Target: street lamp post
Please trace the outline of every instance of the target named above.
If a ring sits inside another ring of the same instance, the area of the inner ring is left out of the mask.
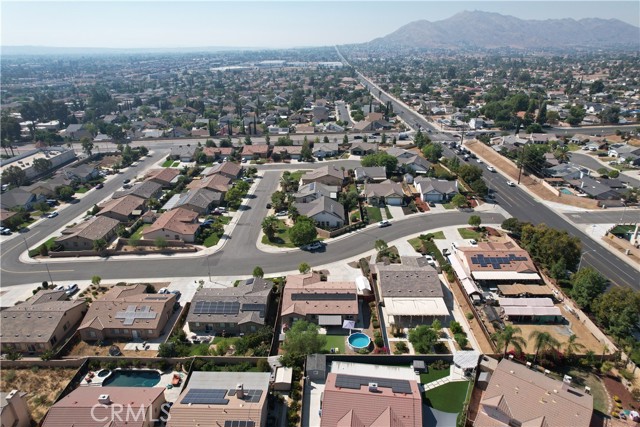
[[[579,271],[581,267],[581,265],[583,258],[587,253],[592,252],[594,252],[598,249],[594,249],[587,251],[582,253],[582,254],[579,261],[578,268],[577,270]]]

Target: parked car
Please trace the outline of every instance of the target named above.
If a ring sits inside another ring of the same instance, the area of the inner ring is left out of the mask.
[[[129,179],[125,179],[123,182],[123,184],[127,184],[131,182],[131,180]]]
[[[496,172],[496,169],[495,168],[491,166],[487,166],[487,170],[489,170],[491,172]]]
[[[428,264],[435,267],[436,265],[436,261],[433,256],[429,255],[424,255],[424,257]]]
[[[450,253],[449,249],[445,248],[442,251],[442,255],[445,256],[451,255],[450,254]]]
[[[56,211],[49,213],[47,216],[47,218],[54,218],[58,216],[59,215],[58,212],[54,212]]]
[[[283,217],[288,215],[288,212],[286,211],[280,211],[275,214],[276,217]]]
[[[169,293],[176,295],[176,300],[179,300],[181,296],[181,292],[178,290],[174,290]]]
[[[12,233],[10,229],[8,228],[4,228],[4,227],[0,229],[0,235],[11,235]]]
[[[71,285],[70,285],[66,288],[65,293],[70,296],[71,295],[78,291],[79,288],[77,284],[73,284]]]
[[[58,286],[53,290],[58,291],[65,291],[66,289],[64,285],[60,285]]]
[[[166,288],[160,288],[162,289],[158,290],[158,294],[168,294],[171,292]]]
[[[247,163],[247,159],[245,158],[244,157],[241,161],[241,163]]]
[[[103,183],[98,183],[95,188],[98,189],[102,189],[104,187]]]
[[[473,239],[470,239],[469,242],[471,245],[476,246],[477,244],[477,240]]]
[[[511,181],[507,181],[507,185],[511,187],[515,187],[515,183]]]
[[[271,203],[267,203],[266,206],[267,209],[271,209],[272,207]]]
[[[312,251],[321,249],[323,247],[323,243],[319,241],[317,241],[301,247],[302,250]]]
[[[436,207],[435,203],[433,201],[429,201],[431,202],[428,202],[428,206],[431,207]]]
[[[207,227],[211,226],[212,223],[213,225],[214,220],[210,219],[209,220],[205,220],[201,225],[201,227]]]
[[[378,223],[379,228],[381,228],[386,227],[391,225],[391,223],[387,220],[383,220]]]

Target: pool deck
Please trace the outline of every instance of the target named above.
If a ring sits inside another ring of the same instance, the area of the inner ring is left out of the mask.
[[[145,369],[136,369],[132,368],[123,370],[157,371],[160,375],[159,383],[154,387],[163,387],[164,389],[165,400],[169,402],[175,402],[178,398],[183,387],[186,378],[186,374],[178,371],[172,371],[165,373],[159,370]],[[110,375],[102,377],[95,375],[90,382],[86,381],[86,376],[79,385],[82,386],[101,387],[106,379],[110,377]],[[167,388],[167,385],[172,383],[174,374],[178,374],[183,379],[178,387]],[[124,369],[119,368],[115,368],[112,372]],[[104,369],[93,371],[96,374]]]

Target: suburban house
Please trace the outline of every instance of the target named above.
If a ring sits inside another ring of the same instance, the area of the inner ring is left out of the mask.
[[[136,285],[114,286],[102,297],[92,302],[78,330],[83,341],[103,341],[107,339],[112,339],[116,341],[146,340],[160,337],[165,332],[164,328],[174,311],[174,306],[176,302],[176,294],[153,294],[145,293],[147,287],[141,283]]]
[[[416,381],[417,377],[412,368],[404,367],[334,361],[327,376],[320,402],[322,412],[319,427],[351,426],[366,427],[390,426],[403,427],[416,427],[426,425],[423,421],[423,406],[421,390]]]
[[[4,209],[8,210],[14,208],[21,207],[28,211],[32,210],[35,204],[46,201],[45,195],[37,195],[18,187],[16,187],[2,194],[0,198],[0,206]]]
[[[382,166],[376,166],[374,167],[358,167],[354,169],[355,180],[356,182],[377,183],[387,180],[386,168]]]
[[[377,292],[384,304],[383,314],[387,325],[403,328],[410,328],[423,324],[430,324],[437,319],[446,324],[450,317],[450,312],[445,302],[443,289],[437,272],[423,257],[401,257],[402,264],[390,264],[386,265],[381,263],[375,265]]]
[[[87,303],[82,299],[67,301],[65,291],[53,291],[41,290],[25,302],[5,309],[0,312],[1,322],[0,338],[3,352],[11,349],[24,354],[35,354],[50,350],[63,343],[68,336],[72,335],[87,310]]]
[[[203,147],[203,153],[207,156],[208,160],[212,161],[217,159],[232,156],[234,149],[233,147]]]
[[[190,332],[202,333],[219,336],[245,334],[254,332],[265,325],[273,283],[261,278],[251,278],[235,287],[223,288],[208,288],[198,290],[191,301],[189,312],[186,319]]]
[[[422,201],[427,202],[448,202],[454,195],[458,193],[458,184],[456,180],[452,181],[440,180],[434,178],[424,177],[416,177],[414,181],[414,185],[419,194]]]
[[[337,199],[341,187],[325,185],[319,182],[311,182],[299,187],[297,192],[292,195],[296,203],[308,203],[321,197],[326,197],[334,199]]]
[[[373,206],[380,206],[385,205],[400,206],[404,204],[404,200],[405,194],[402,187],[402,184],[394,182],[389,180],[379,183],[366,183],[363,193],[366,198],[368,203]]]
[[[214,174],[207,177],[200,179],[195,179],[190,183],[187,186],[188,189],[192,189],[205,188],[209,190],[220,192],[224,195],[228,190],[231,183],[231,179],[225,176],[218,174]]]
[[[618,158],[622,162],[629,162],[636,165],[640,164],[640,147],[632,145],[626,144],[616,144],[614,145],[610,145],[608,152],[608,157],[614,157]]]
[[[222,163],[216,164],[210,167],[205,169],[202,173],[204,177],[212,175],[217,174],[221,175],[232,180],[238,179],[242,174],[242,166],[236,163],[227,161]]]
[[[493,242],[480,242],[475,246],[457,247],[455,254],[449,258],[455,270],[456,264],[461,266],[467,275],[482,285],[491,286],[499,284],[528,283],[538,283],[541,279],[529,254],[512,242],[501,243]]]
[[[153,182],[159,184],[164,188],[169,188],[176,184],[180,175],[180,171],[174,168],[166,168],[150,170],[145,176],[145,180]]]
[[[157,199],[161,198],[162,194],[162,185],[152,181],[146,181],[139,183],[135,184],[132,188],[125,190],[115,192],[112,197],[114,199],[126,196],[131,195],[147,200],[152,198]]]
[[[530,143],[537,144],[547,144],[552,141],[557,140],[556,136],[551,134],[537,133],[532,133],[527,136],[527,138]]]
[[[180,240],[186,243],[194,243],[196,235],[199,229],[200,225],[197,221],[198,213],[190,210],[179,207],[179,208],[162,213],[153,224],[143,230],[142,235],[143,239],[148,240],[154,240],[158,238],[164,238],[167,240]]]
[[[26,398],[27,393],[16,390],[12,390],[8,393],[4,392],[0,392],[0,422],[2,426],[13,427],[31,427],[31,419]]]
[[[581,174],[581,176],[573,179],[565,179],[566,183],[579,192],[585,194],[590,197],[597,200],[616,200],[620,199],[621,195],[617,190],[605,184],[607,180],[599,181],[587,175]]]
[[[314,124],[317,124],[321,122],[325,121],[329,119],[329,109],[325,106],[321,106],[315,105],[317,106],[313,106],[311,111],[313,118],[312,120]]]
[[[74,183],[70,179],[66,177],[64,173],[59,173],[52,178],[46,181],[38,181],[28,186],[22,187],[24,189],[37,196],[41,195],[50,198],[57,197],[56,190],[57,188],[63,186],[70,186]]]
[[[308,172],[301,176],[300,186],[313,182],[319,182],[326,185],[342,187],[345,179],[345,171],[339,169],[332,165],[327,165]]]
[[[170,157],[175,160],[179,160],[182,162],[191,162],[194,160],[195,152],[197,147],[189,145],[181,145],[177,146],[172,146],[171,148]]]
[[[206,215],[214,208],[221,205],[223,198],[223,194],[219,192],[210,190],[205,188],[200,188],[196,189],[193,189],[179,196],[178,200],[174,207],[187,209],[195,212],[201,215]]]
[[[90,139],[94,137],[88,130],[83,127],[83,124],[70,124],[64,131],[64,136],[69,138],[73,140],[79,140],[86,137]]]
[[[63,173],[64,173],[67,178],[73,181],[83,183],[87,182],[99,177],[99,171],[93,164],[89,164],[85,163],[72,167],[64,169]]]
[[[117,426],[138,427],[154,427],[156,420],[160,419],[162,415],[166,416],[162,409],[165,399],[163,387],[130,387],[104,386],[102,387],[80,387],[74,390],[52,406],[47,413],[42,423],[42,427],[67,427],[71,426],[94,427]]]
[[[0,224],[3,228],[4,227],[6,226],[6,222],[10,222],[9,220],[14,217],[18,213],[16,212],[3,209],[5,208],[0,208]]]
[[[283,325],[287,328],[295,321],[301,319],[312,322],[324,327],[335,326],[341,328],[344,320],[357,320],[358,312],[357,290],[355,282],[336,282],[322,281],[320,273],[314,272],[306,274],[288,275],[286,279],[286,284],[283,290],[281,316]]]
[[[560,381],[521,364],[506,358],[499,362],[496,369],[488,375],[481,376],[485,389],[481,396],[478,413],[473,426],[483,427],[488,426],[527,426],[564,427],[568,426],[579,427],[586,427],[590,425],[593,412],[593,396],[587,391],[572,386],[570,377]]]
[[[101,210],[95,215],[100,216],[104,216],[115,219],[122,223],[130,223],[143,213],[145,204],[145,200],[141,198],[132,195],[128,195],[118,199],[111,199],[101,206],[100,205]]]
[[[94,217],[73,227],[62,230],[62,236],[56,239],[56,243],[62,245],[66,251],[72,251],[93,250],[95,240],[103,240],[109,243],[116,234],[116,230],[121,221],[105,216],[94,216]]]
[[[265,427],[267,423],[268,399],[271,373],[265,372],[214,372],[196,371],[191,374],[188,382],[171,408],[171,415],[166,427],[218,426],[223,427]]]
[[[339,146],[337,142],[333,143],[315,143],[313,147],[312,152],[313,156],[320,159],[327,157],[333,157],[339,155]]]
[[[257,159],[266,159],[270,156],[271,146],[267,144],[261,144],[259,145],[244,145],[242,148],[241,155],[242,159],[250,160]]]
[[[376,153],[378,150],[378,146],[376,143],[360,142],[356,142],[351,144],[350,150],[350,154],[360,156],[364,156],[370,154]]]
[[[343,227],[345,222],[345,210],[343,205],[329,197],[322,196],[307,203],[296,203],[296,207],[300,215],[306,216],[314,220],[317,226],[324,229],[334,229]]]
[[[283,159],[289,158],[295,160],[300,160],[302,153],[302,146],[297,146],[274,146],[273,148],[272,157],[277,154]]]
[[[395,147],[390,147],[392,148],[387,149],[386,153],[395,157],[398,159],[398,165],[399,167],[404,165],[407,168],[419,174],[423,173],[427,173],[431,167],[431,163],[429,161],[415,153],[407,150]]]

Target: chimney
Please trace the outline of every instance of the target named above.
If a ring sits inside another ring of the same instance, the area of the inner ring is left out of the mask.
[[[243,384],[241,383],[236,385],[236,395],[238,399],[244,399],[245,395],[244,393]]]
[[[378,392],[378,384],[373,382],[369,382],[371,383],[368,383],[368,390],[371,392]]]
[[[102,394],[98,396],[98,401],[100,404],[107,405],[111,404],[110,398],[108,394]]]

